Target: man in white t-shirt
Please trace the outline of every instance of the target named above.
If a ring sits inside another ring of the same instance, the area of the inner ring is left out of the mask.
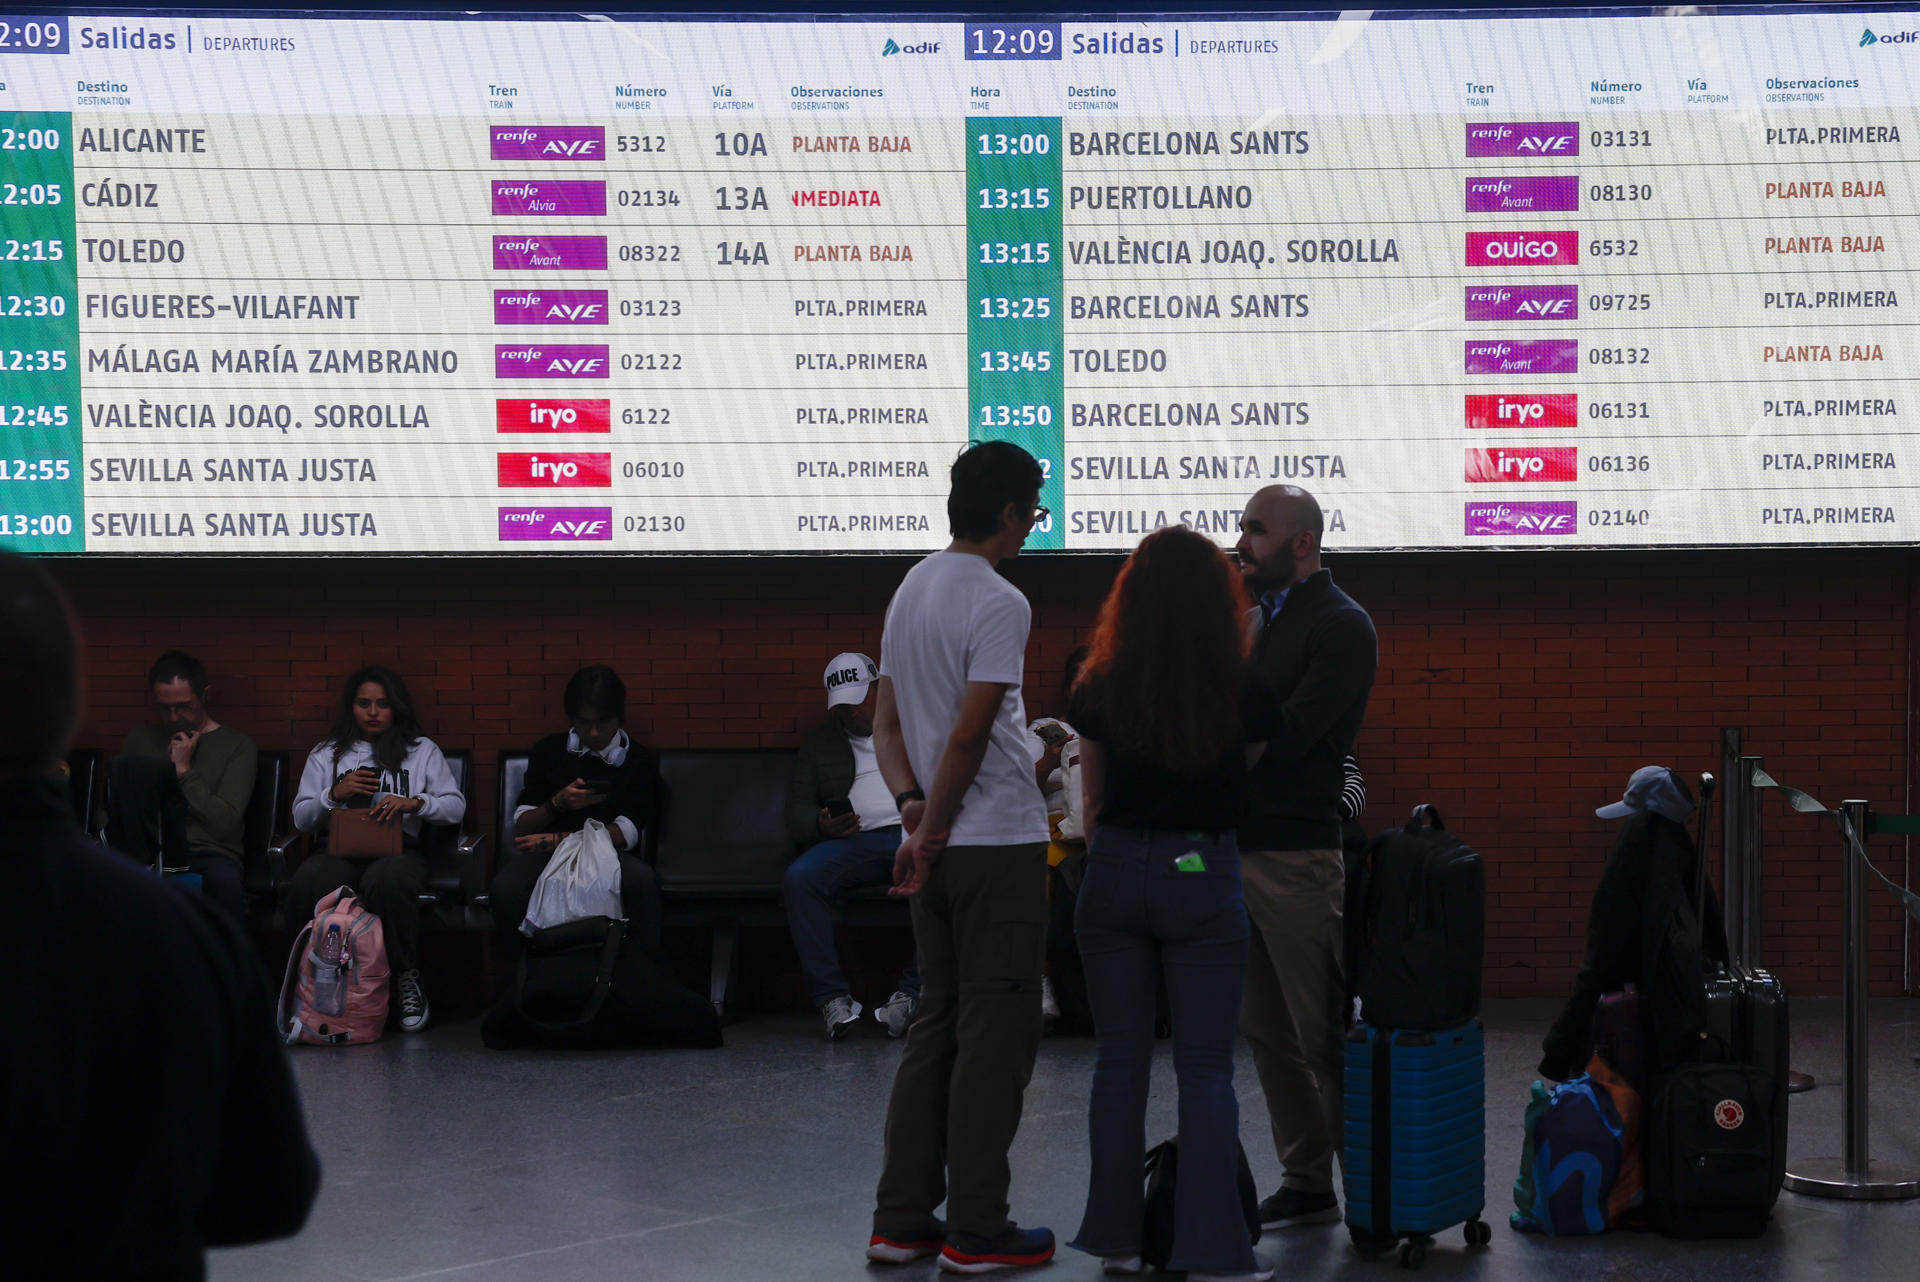
[[[790,782],[786,813],[790,838],[802,853],[789,867],[784,878],[784,903],[808,995],[823,1015],[830,1040],[839,1040],[856,1022],[863,1008],[852,996],[834,946],[833,902],[853,891],[891,885],[894,859],[902,838],[899,814],[880,769],[872,735],[878,666],[865,653],[845,652],[829,661],[824,675],[829,717],[804,737]],[[904,1034],[917,1006],[920,987],[917,969],[906,968],[892,997],[874,1013],[894,1038]]]
[[[999,561],[1015,556],[1044,512],[1038,502],[1043,473],[1031,454],[1006,442],[989,442],[970,449],[953,464],[948,509],[954,541],[910,570],[889,605],[883,637],[874,741],[906,833],[895,861],[895,890],[910,897],[923,992],[894,1081],[868,1258],[896,1263],[939,1252],[943,1269],[971,1272],[1036,1265],[1052,1259],[1055,1238],[1047,1229],[1022,1230],[1008,1218],[1008,1160],[1041,1034],[1041,985],[1045,943],[1048,822],[1029,749],[1021,684],[1031,611],[1025,597],[995,571]],[[948,1222],[933,1214],[944,1199]]]

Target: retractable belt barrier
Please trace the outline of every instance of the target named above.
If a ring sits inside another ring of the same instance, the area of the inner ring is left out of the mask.
[[[1880,880],[1913,918],[1920,921],[1920,897],[1895,882],[1871,863],[1865,841],[1874,832],[1920,834],[1920,818],[1902,815],[1875,816],[1865,800],[1847,800],[1837,809],[1828,808],[1806,792],[1778,783],[1755,763],[1748,778],[1751,788],[1776,790],[1797,813],[1832,815],[1840,829],[1844,846],[1842,875],[1843,1019],[1843,1097],[1842,1156],[1799,1163],[1786,1175],[1785,1188],[1802,1195],[1853,1200],[1898,1200],[1920,1197],[1920,1177],[1875,1166],[1869,1159],[1868,984],[1867,873]]]

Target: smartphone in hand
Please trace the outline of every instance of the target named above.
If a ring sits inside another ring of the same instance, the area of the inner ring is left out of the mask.
[[[841,797],[830,800],[826,803],[825,809],[829,818],[838,818],[852,813],[853,808],[849,797]]]

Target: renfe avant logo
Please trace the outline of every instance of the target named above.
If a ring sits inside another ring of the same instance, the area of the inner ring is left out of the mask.
[[[1547,156],[1559,157],[1579,155],[1580,129],[1577,122],[1497,122],[1493,123],[1467,123],[1466,128],[1466,157],[1473,158]]]
[[[605,270],[608,265],[607,237],[603,236],[495,235],[494,240],[494,269],[499,270]]]
[[[1465,398],[1465,422],[1469,429],[1526,428],[1561,428],[1578,426],[1578,395],[1574,393],[1501,393],[1488,395],[1469,394]]]
[[[609,378],[609,345],[516,345],[498,344],[496,348],[496,378]]]
[[[1572,320],[1578,318],[1578,287],[1573,285],[1514,286],[1465,286],[1464,319],[1469,321]]]
[[[1578,480],[1578,453],[1576,447],[1551,446],[1474,449],[1466,450],[1465,480],[1469,483],[1569,482]]]
[[[1472,375],[1505,374],[1569,374],[1578,372],[1579,343],[1574,340],[1521,340],[1511,339],[1471,340],[1465,342],[1465,372]]]
[[[1579,263],[1579,235],[1574,230],[1559,231],[1494,231],[1466,233],[1466,266],[1514,266],[1537,267],[1573,265]]]
[[[1573,212],[1579,209],[1580,185],[1576,176],[1518,176],[1470,177],[1465,180],[1465,204],[1467,213],[1530,212]]]
[[[1577,503],[1570,501],[1534,501],[1530,502],[1470,502],[1465,505],[1464,532],[1468,537],[1566,535],[1577,534]]]
[[[610,433],[610,401],[604,399],[503,398],[496,401],[496,430],[501,433]]]
[[[502,507],[498,509],[500,541],[610,541],[612,536],[612,509],[608,507]]]
[[[611,485],[611,453],[500,453],[498,457],[498,485],[502,487],[605,488]]]
[[[598,161],[606,158],[604,126],[568,126],[496,125],[490,129],[490,159],[495,160],[565,160]]]
[[[603,325],[608,323],[608,290],[495,290],[495,323],[500,324],[574,325]]]

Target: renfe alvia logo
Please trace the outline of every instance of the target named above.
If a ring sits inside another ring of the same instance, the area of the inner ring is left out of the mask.
[[[915,45],[902,46],[890,37],[885,43],[881,52],[882,57],[897,55],[931,55],[939,52],[942,43],[935,41],[925,42]]]

